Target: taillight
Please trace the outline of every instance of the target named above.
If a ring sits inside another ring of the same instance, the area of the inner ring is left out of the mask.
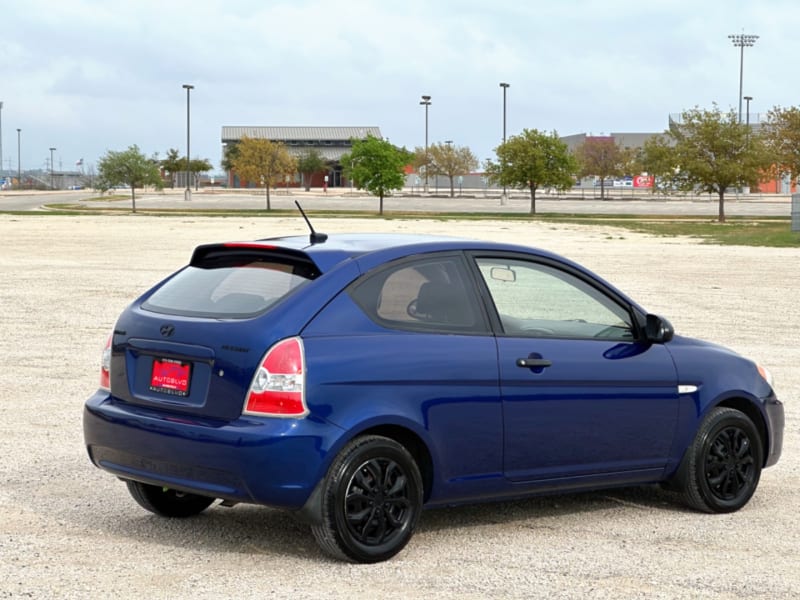
[[[110,374],[111,352],[112,335],[109,336],[102,354],[101,362],[100,381],[100,388],[110,391]]]
[[[248,391],[244,410],[244,414],[291,417],[304,416],[308,411],[305,402],[305,376],[304,353],[302,342],[298,336],[280,341],[269,349],[262,360]]]

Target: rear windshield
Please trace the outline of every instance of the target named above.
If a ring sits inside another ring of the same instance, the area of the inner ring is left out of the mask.
[[[312,264],[284,259],[277,260],[258,257],[243,257],[239,255],[226,260],[218,257],[204,265],[186,267],[170,279],[143,303],[142,308],[159,313],[216,318],[245,318],[259,314],[318,275]]]

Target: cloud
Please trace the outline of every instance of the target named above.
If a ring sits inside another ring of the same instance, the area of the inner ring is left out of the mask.
[[[4,132],[24,129],[24,165],[42,164],[49,146],[59,147],[66,164],[82,156],[92,163],[108,149],[123,149],[136,142],[147,153],[185,147],[186,96],[181,84],[195,84],[191,97],[193,154],[219,162],[222,125],[376,125],[394,142],[411,148],[424,142],[424,114],[418,97],[430,93],[429,130],[431,142],[452,139],[486,159],[502,136],[502,93],[498,82],[508,81],[507,116],[509,135],[529,127],[566,134],[584,131],[662,131],[669,113],[716,102],[724,108],[737,105],[739,55],[726,36],[743,28],[763,36],[745,54],[745,91],[754,97],[753,110],[765,112],[775,104],[792,105],[800,95],[790,58],[800,53],[800,42],[794,32],[800,6],[787,0],[767,0],[756,5],[743,0],[698,2],[686,0],[643,3],[630,0],[542,2],[448,0],[395,2],[310,0],[275,1],[247,0],[172,1],[5,0],[6,20],[0,46]]]

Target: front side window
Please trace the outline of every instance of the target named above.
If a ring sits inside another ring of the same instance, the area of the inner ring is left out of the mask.
[[[449,256],[423,259],[392,266],[369,275],[350,291],[352,297],[373,320],[386,327],[416,330],[433,330],[459,332],[485,331],[484,320],[460,257]]]
[[[634,329],[629,311],[592,285],[572,274],[547,265],[514,259],[478,258],[477,262],[482,276],[491,295],[505,333],[514,336],[584,338],[599,338],[629,340],[634,339]]]

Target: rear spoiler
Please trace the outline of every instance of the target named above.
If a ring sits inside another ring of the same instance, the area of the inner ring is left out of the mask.
[[[318,275],[319,271],[315,264],[306,253],[293,249],[262,242],[228,242],[224,243],[205,244],[195,248],[190,261],[190,266],[199,267],[209,267],[221,262],[263,260],[267,258],[280,262],[295,263],[303,263]]]

